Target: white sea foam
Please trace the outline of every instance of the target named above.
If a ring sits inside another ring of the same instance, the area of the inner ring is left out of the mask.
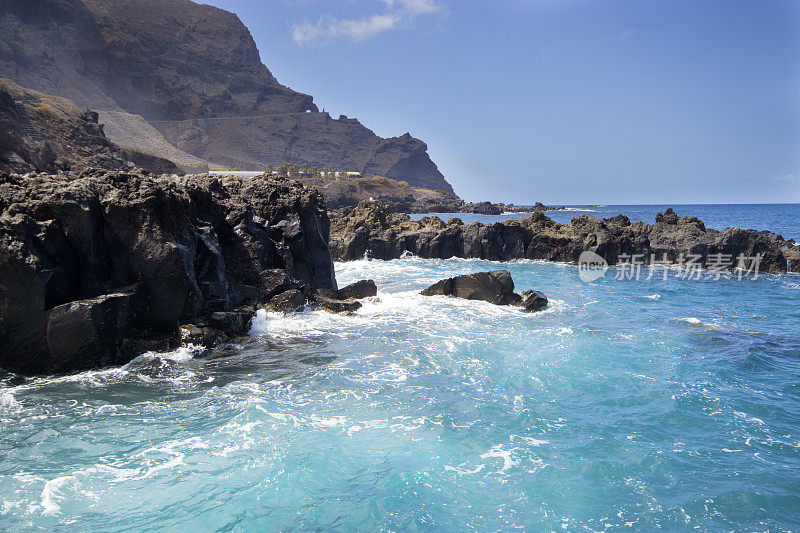
[[[192,360],[197,352],[203,348],[192,345],[188,345],[169,352],[157,352],[149,351],[138,356],[122,367],[126,370],[139,363],[147,362],[159,359],[167,361],[171,361],[180,363]]]
[[[453,471],[461,475],[469,475],[478,473],[485,468],[485,464],[481,464],[472,469],[469,469],[465,467],[459,466],[454,467],[449,465],[445,465],[444,469],[449,471]]]
[[[530,445],[538,447],[549,443],[549,440],[539,439],[533,437],[517,435],[511,435],[510,439],[512,442],[516,440],[521,440]]]
[[[716,324],[704,322],[699,319],[700,318],[694,317],[685,317],[678,320],[694,326],[710,328],[715,329],[719,327]]]
[[[519,464],[519,460],[514,457],[511,451],[504,449],[501,444],[494,446],[488,451],[480,455],[481,459],[498,458],[502,459],[503,464],[498,473],[504,473],[513,467]]]
[[[19,403],[11,392],[0,392],[0,412],[7,412],[19,410],[21,408],[21,404]]]
[[[653,294],[645,296],[644,297],[644,298],[652,300],[659,300],[661,299],[661,295],[659,294]]]
[[[55,515],[60,513],[61,508],[59,504],[65,497],[61,492],[61,488],[67,483],[75,480],[74,476],[69,475],[59,477],[46,482],[41,494],[41,506],[43,515]]]
[[[495,318],[505,318],[535,319],[544,314],[563,310],[567,303],[557,299],[551,299],[547,309],[533,313],[526,313],[514,306],[498,306],[487,302],[467,300],[446,296],[421,296],[417,290],[396,292],[379,292],[377,296],[361,300],[362,307],[350,315],[335,314],[323,310],[307,309],[301,312],[286,314],[261,310],[256,313],[249,334],[254,335],[267,335],[279,338],[333,336],[361,336],[364,327],[378,328],[385,326],[395,328],[402,323],[418,325],[426,321],[438,324],[452,322],[452,328],[443,332],[440,328],[424,330],[427,335],[441,337],[451,343],[457,343],[461,338],[457,332],[462,331],[465,320],[491,320]]]

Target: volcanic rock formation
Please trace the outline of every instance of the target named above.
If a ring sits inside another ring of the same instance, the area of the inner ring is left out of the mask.
[[[480,272],[444,279],[423,290],[421,294],[427,296],[443,295],[472,300],[481,300],[497,305],[512,305],[520,307],[527,311],[533,311],[546,306],[548,301],[545,295],[539,291],[527,290],[520,295],[514,292],[515,285],[508,269],[498,271]]]
[[[76,174],[42,175],[0,175],[0,368],[21,373],[62,372],[126,362],[146,350],[174,348],[180,341],[179,325],[194,322],[195,329],[186,328],[185,336],[200,335],[209,327],[223,333],[244,333],[255,304],[264,304],[288,291],[298,291],[301,305],[317,291],[336,294],[336,283],[328,244],[329,220],[320,194],[294,181],[264,178],[154,177],[142,171],[133,173],[94,170]]]
[[[375,202],[363,202],[353,209],[344,211],[332,217],[331,248],[335,260],[354,260],[367,256],[378,259],[396,259],[409,252],[424,258],[476,258],[505,261],[522,258],[569,262],[577,262],[582,251],[589,250],[602,256],[610,265],[637,254],[643,263],[649,263],[654,258],[676,264],[681,257],[697,256],[697,264],[707,266],[718,253],[731,258],[760,256],[759,271],[764,272],[786,272],[794,256],[793,241],[771,232],[730,228],[720,231],[709,229],[696,217],[678,217],[671,208],[656,217],[656,224],[632,223],[624,214],[603,220],[582,214],[567,224],[558,224],[541,212],[533,212],[529,218],[486,224],[475,222],[465,226],[458,218],[446,223],[437,217],[424,217],[418,221],[411,220],[408,215],[394,213],[388,206]]]

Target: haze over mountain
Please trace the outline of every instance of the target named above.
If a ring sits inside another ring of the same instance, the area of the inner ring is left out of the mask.
[[[160,147],[161,153],[187,168],[201,161],[256,171],[285,161],[402,179],[414,185],[452,192],[452,188],[429,157],[425,143],[408,135],[383,139],[355,119],[342,116],[337,119],[319,111],[310,95],[299,93],[279,83],[263,63],[249,31],[233,13],[187,0],[8,0],[0,3],[0,76],[8,77],[22,86],[70,99],[78,106],[100,111],[101,122],[113,121],[108,137],[120,144],[151,151]]]
[[[181,171],[172,161],[160,157],[152,152],[129,148],[123,149],[107,138],[95,112],[79,109],[68,99],[54,96],[23,88],[8,79],[0,77],[0,171],[25,173],[33,171],[54,172],[65,170],[79,170],[92,167],[114,170],[124,170],[138,166],[156,173],[173,173]]]

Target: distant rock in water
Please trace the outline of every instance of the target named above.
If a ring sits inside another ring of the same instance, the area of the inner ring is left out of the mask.
[[[528,311],[538,310],[548,305],[548,300],[543,292],[534,290],[525,290],[521,295],[521,301],[514,303],[517,305]]]
[[[586,215],[577,216],[568,224],[558,224],[541,212],[535,212],[525,219],[484,224],[476,222],[466,225],[454,218],[447,223],[436,217],[425,217],[415,222],[407,215],[395,213],[387,206],[369,202],[332,217],[331,247],[335,260],[356,260],[367,256],[378,259],[396,259],[409,252],[424,258],[478,258],[491,260],[536,259],[569,262],[577,262],[582,252],[588,250],[600,254],[610,265],[619,262],[620,258],[637,254],[643,263],[649,263],[653,255],[660,261],[675,263],[682,257],[697,256],[701,265],[708,265],[710,255],[722,254],[731,258],[760,256],[760,272],[787,272],[787,257],[792,258],[794,242],[771,232],[730,228],[720,231],[709,229],[696,217],[678,217],[671,208],[658,215],[656,224],[632,223],[627,217],[620,215],[607,219],[599,219]]]
[[[96,170],[75,174],[47,175],[0,175],[0,368],[19,373],[63,372],[127,362],[146,350],[174,348],[180,341],[182,324],[184,339],[205,340],[243,333],[247,328],[255,305],[295,295],[300,305],[319,291],[337,291],[328,243],[329,221],[320,193],[295,181],[281,179],[192,176],[179,178],[151,176],[143,172],[132,173]]]
[[[503,209],[502,206],[486,201],[466,204],[457,212],[473,213],[487,215],[498,215],[503,213]]]
[[[70,99],[79,106],[116,114],[112,131],[121,145],[150,152],[164,146],[165,156],[186,153],[206,161],[233,168],[262,171],[267,163],[279,164],[283,161],[407,180],[410,184],[453,193],[453,189],[428,155],[426,143],[407,134],[383,139],[352,117],[334,118],[318,109],[310,95],[299,93],[279,83],[263,63],[251,34],[235,14],[221,9],[184,0],[5,0],[0,3],[0,76],[7,76],[23,86]],[[155,136],[136,123],[137,115],[159,131]]]
[[[538,291],[527,290],[521,295],[514,292],[514,283],[509,270],[501,270],[497,271],[480,272],[444,279],[432,285],[421,292],[422,295],[429,296],[441,295],[452,296],[469,300],[481,300],[497,305],[516,305],[528,311],[537,310],[547,305],[548,301],[544,294]]]
[[[338,290],[336,294],[338,299],[342,300],[357,299],[361,299],[378,295],[377,294],[377,287],[374,281],[370,279],[357,281]]]

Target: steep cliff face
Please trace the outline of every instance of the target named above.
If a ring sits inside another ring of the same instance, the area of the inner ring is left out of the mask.
[[[234,14],[212,7],[181,0],[6,0],[0,4],[0,62],[2,73],[24,86],[71,99],[79,106],[105,110],[124,110],[151,119],[171,120],[201,117],[316,110],[311,97],[291,90],[279,84],[260,60],[258,51],[248,31]]]
[[[178,120],[199,117],[248,115],[316,111],[311,96],[296,92],[278,83],[260,60],[259,52],[248,30],[234,14],[211,6],[199,5],[187,0],[83,0],[84,4],[98,22],[109,59],[108,85],[109,92],[120,107],[149,119]],[[114,65],[124,65],[124,73],[115,72]]]
[[[253,170],[263,169],[267,163],[295,162],[403,179],[414,185],[453,192],[428,155],[426,144],[408,135],[384,140],[353,119],[334,119],[318,111],[311,96],[293,91],[277,82],[262,61],[249,31],[233,13],[185,0],[7,0],[0,2],[0,73],[24,86],[73,100],[78,106],[103,111],[122,111],[140,116],[157,128],[174,147],[211,162]]]

